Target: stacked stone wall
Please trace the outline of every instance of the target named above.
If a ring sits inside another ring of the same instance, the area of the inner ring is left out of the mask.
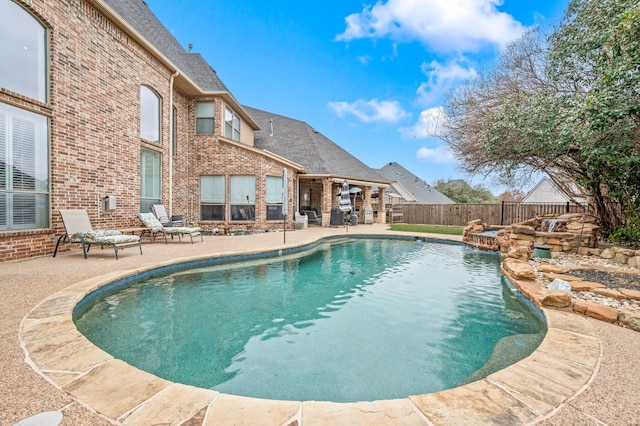
[[[524,222],[506,227],[492,226],[477,220],[468,223],[463,233],[463,243],[480,248],[502,252],[511,257],[523,259],[531,258],[535,251],[536,246],[548,247],[551,252],[576,253],[585,256],[595,256],[611,260],[616,263],[634,268],[640,268],[640,250],[618,247],[599,247],[598,240],[598,228],[595,216],[578,214],[568,214],[559,216],[539,216]],[[496,230],[495,237],[489,238],[481,235],[488,230]],[[553,231],[549,233],[549,223],[554,223]]]

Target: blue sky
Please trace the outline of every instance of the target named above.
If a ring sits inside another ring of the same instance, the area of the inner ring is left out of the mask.
[[[458,164],[441,140],[429,137],[430,120],[441,106],[448,91],[493,63],[501,48],[531,26],[551,27],[559,22],[569,0],[382,0],[375,2],[292,0],[257,1],[253,0],[218,1],[202,0],[146,0],[150,8],[183,46],[193,45],[192,51],[202,54],[241,104],[305,121],[371,167],[379,168],[391,161],[397,162],[430,184],[439,179],[460,178],[474,184],[480,183],[497,195],[505,189],[480,176],[468,176],[458,170]]]

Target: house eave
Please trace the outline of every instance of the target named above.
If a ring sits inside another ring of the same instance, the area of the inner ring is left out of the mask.
[[[201,88],[173,62],[168,58],[110,7],[101,0],[86,0],[89,4],[111,21],[128,36],[145,49],[164,66],[168,68],[171,74],[180,73],[175,77],[174,87],[179,90],[187,96],[192,97],[219,96],[229,103],[254,130],[261,130],[258,125],[246,112],[242,107],[228,91],[206,91]]]
[[[298,164],[278,155],[266,150],[261,149],[225,138],[220,138],[219,141],[257,154],[261,155],[276,161],[295,170],[295,171],[304,173],[304,166]]]
[[[387,188],[390,184],[390,182],[383,181],[379,181],[365,180],[361,178],[355,178],[342,176],[338,176],[330,174],[304,174],[299,176],[301,180],[321,179],[327,179],[335,183],[342,184],[345,180],[351,185],[355,185],[372,187],[373,186],[384,188]]]

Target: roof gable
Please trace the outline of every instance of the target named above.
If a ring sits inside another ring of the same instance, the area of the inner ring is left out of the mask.
[[[571,197],[566,193],[548,177],[543,177],[534,187],[534,188],[527,193],[521,202],[524,203],[563,203],[571,201]],[[584,203],[584,199],[576,196],[575,201],[579,203]]]

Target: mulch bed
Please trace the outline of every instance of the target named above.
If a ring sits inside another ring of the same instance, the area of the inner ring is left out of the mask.
[[[640,290],[640,274],[634,273],[611,272],[589,269],[579,269],[577,270],[571,270],[568,274],[578,277],[586,281],[596,282],[604,285],[611,289],[626,288],[624,289]]]

